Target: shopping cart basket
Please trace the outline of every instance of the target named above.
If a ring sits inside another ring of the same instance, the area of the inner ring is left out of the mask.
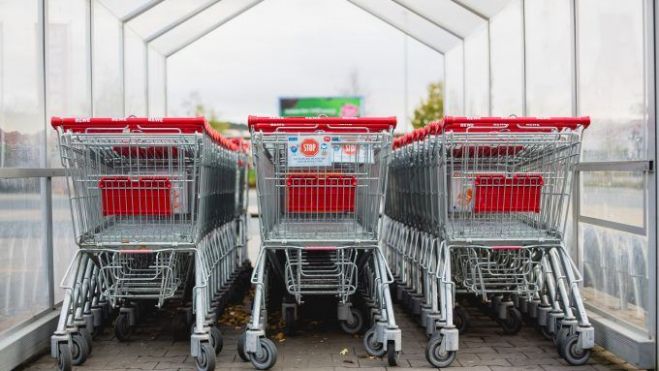
[[[456,339],[443,333],[453,328],[453,291],[476,294],[493,309],[494,314],[506,333],[516,333],[521,327],[521,314],[517,307],[538,319],[539,323],[557,338],[559,352],[571,365],[587,362],[594,339],[593,330],[589,323],[578,288],[579,276],[564,246],[564,232],[571,188],[571,172],[579,157],[582,130],[589,125],[589,118],[462,118],[447,117],[441,122],[432,124],[396,141],[390,187],[394,193],[386,210],[388,223],[399,224],[398,228],[410,235],[418,235],[436,239],[435,264],[421,265],[420,270],[435,273],[436,282],[425,281],[425,286],[438,287],[438,292],[424,297],[432,312],[437,308],[439,320],[434,323],[440,329],[428,344],[426,355],[432,364],[442,366],[451,362],[457,347]],[[388,255],[404,269],[421,264],[406,257],[405,248],[410,244],[389,238]],[[404,288],[416,287],[405,274],[399,274]],[[460,321],[465,322],[465,313],[461,311]],[[398,206],[409,201],[409,207]],[[394,273],[402,271],[395,267]],[[436,300],[440,306],[433,307]]]
[[[80,248],[63,279],[63,286],[67,291],[57,329],[52,338],[52,352],[62,370],[83,363],[91,350],[90,332],[102,324],[104,307],[120,307],[115,326],[115,334],[119,340],[127,340],[141,313],[152,303],[158,308],[174,300],[194,314],[191,349],[199,370],[214,369],[215,355],[221,348],[221,335],[214,322],[223,297],[245,259],[243,230],[245,223],[242,190],[247,156],[238,143],[228,140],[212,129],[203,118],[173,118],[153,119],[139,118],[111,119],[100,118],[80,119],[54,117],[51,124],[58,131],[60,154],[67,177],[75,237]]]
[[[362,312],[352,305],[350,298],[359,288],[374,296],[368,303],[375,307],[372,318],[374,325],[368,333],[367,349],[378,355],[388,354],[391,363],[395,363],[400,347],[400,331],[396,325],[387,287],[392,278],[378,244],[381,201],[383,197],[387,172],[387,157],[390,153],[392,133],[396,123],[395,118],[271,118],[249,116],[252,137],[253,155],[256,166],[262,245],[252,279],[256,289],[252,319],[239,345],[242,356],[250,359],[257,369],[270,368],[276,360],[276,349],[271,341],[264,337],[266,320],[265,304],[268,288],[283,282],[287,295],[282,305],[282,315],[288,329],[293,328],[297,315],[297,305],[302,304],[306,295],[327,295],[338,297],[338,318],[344,331],[354,334],[362,328],[364,321]],[[359,280],[360,272],[370,271],[374,280]]]

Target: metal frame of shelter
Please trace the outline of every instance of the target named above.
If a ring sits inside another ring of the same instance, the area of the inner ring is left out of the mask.
[[[646,49],[651,51],[645,61],[648,90],[648,125],[649,129],[647,161],[582,162],[577,169],[572,217],[573,228],[577,232],[579,221],[628,233],[648,236],[648,269],[649,275],[647,328],[650,336],[636,333],[615,321],[599,315],[593,316],[598,342],[615,353],[643,368],[656,368],[657,300],[657,256],[656,251],[657,221],[657,176],[653,165],[656,158],[656,108],[659,103],[656,78],[659,74],[659,49],[656,45],[659,34],[659,11],[652,0],[643,0],[645,8]],[[465,40],[472,32],[485,28],[487,33],[488,98],[487,113],[492,114],[491,20],[510,0],[490,0],[483,2],[472,0],[346,0],[352,4],[439,53],[443,55],[456,46],[462,46],[462,107],[466,109]],[[265,0],[206,0],[173,20],[161,25],[147,35],[140,35],[144,46],[144,96],[147,115],[165,115],[167,111],[167,60],[188,46]],[[47,151],[43,151],[42,168],[28,169],[0,169],[0,178],[37,178],[41,179],[42,215],[44,223],[43,249],[46,256],[50,309],[0,338],[0,369],[12,369],[46,348],[58,314],[54,291],[52,204],[51,185],[53,177],[63,177],[63,169],[47,168]],[[645,174],[646,218],[641,227],[581,215],[579,197],[579,178],[582,174],[597,171],[626,172],[641,172]],[[134,7],[117,16],[121,26],[121,44],[122,106],[124,114],[132,113],[126,111],[126,30],[133,22],[147,16],[156,8],[174,0],[136,0]],[[579,113],[578,72],[577,0],[569,0],[571,9],[570,29],[572,54],[571,67],[571,108],[573,116]],[[48,104],[46,90],[47,79],[46,60],[48,0],[37,0],[39,5],[39,56],[42,68],[39,72],[40,95],[45,108]],[[522,55],[521,72],[522,114],[527,115],[526,28],[522,25]],[[94,10],[97,6],[109,7],[101,0],[88,0],[90,68],[94,68],[93,34]],[[154,57],[165,59],[161,78],[162,86],[153,86],[150,80],[150,60]],[[201,24],[199,20],[209,11],[221,11],[225,5],[227,11],[188,35],[185,27]],[[153,46],[162,40],[175,34],[183,40],[169,45],[162,52]],[[94,83],[90,76],[89,85],[92,115],[96,112],[94,108]],[[155,109],[151,102],[157,93],[161,95],[163,109]],[[458,21],[439,12],[438,7],[462,18]],[[521,0],[523,23],[526,17],[524,11],[526,0]],[[578,233],[574,233],[573,246],[578,246]],[[43,108],[44,124],[49,121]],[[578,250],[577,264],[582,258]]]

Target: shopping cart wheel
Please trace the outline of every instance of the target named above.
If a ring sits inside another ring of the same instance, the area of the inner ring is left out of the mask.
[[[259,349],[257,352],[249,354],[249,358],[252,364],[256,369],[261,370],[266,370],[271,368],[276,363],[277,357],[277,349],[274,343],[269,339],[265,337],[261,337],[259,340]]]
[[[216,326],[212,326],[211,328],[210,326],[210,339],[214,349],[215,353],[215,354],[219,354],[222,350],[223,346],[223,337],[221,331]]]
[[[393,340],[389,340],[387,346],[387,355],[388,365],[391,366],[397,366],[398,364],[399,352],[395,350],[395,343]]]
[[[70,352],[71,358],[71,363],[77,366],[83,364],[87,360],[90,351],[88,345],[87,341],[83,335],[79,332],[71,334],[71,348]]]
[[[432,336],[427,344],[425,353],[427,361],[433,366],[439,368],[447,367],[452,364],[456,357],[456,351],[447,351],[442,349],[442,343],[444,340],[444,336],[439,332]]]
[[[71,350],[68,344],[64,342],[58,344],[57,365],[58,371],[72,371],[72,357]]]
[[[385,351],[382,343],[377,341],[376,336],[375,328],[371,328],[364,334],[363,343],[366,350],[369,355],[376,357],[380,357],[384,355]]]
[[[195,363],[197,371],[213,371],[215,368],[215,362],[216,358],[214,349],[208,342],[204,342],[200,344],[199,355],[195,359]]]
[[[342,330],[348,334],[355,334],[359,332],[362,328],[364,322],[362,313],[358,309],[353,307],[354,308],[350,308],[352,316],[352,321],[340,321],[340,326]]]
[[[591,353],[591,349],[583,349],[579,347],[578,342],[579,334],[574,334],[567,337],[563,345],[563,358],[571,365],[577,366],[585,364],[589,360]]]
[[[553,336],[553,335],[549,330],[547,326],[536,324],[538,330],[546,340],[552,340]]]
[[[557,334],[556,333],[555,342],[558,352],[561,357],[565,357],[564,350],[565,350],[564,346],[567,340],[570,335],[570,328],[568,327],[561,327]]]
[[[465,307],[459,306],[455,306],[453,312],[453,319],[454,325],[458,330],[460,335],[464,334],[468,330],[469,326],[470,317],[468,312]]]
[[[91,353],[93,348],[92,345],[92,334],[88,331],[86,327],[82,327],[78,330],[85,340],[86,340],[89,353]]]
[[[129,318],[128,314],[124,312],[125,313],[120,313],[117,317],[115,324],[115,335],[119,341],[123,342],[124,341],[128,341],[131,335],[132,329],[130,325]]]
[[[244,349],[245,349],[246,334],[242,333],[239,337],[237,343],[237,352],[242,361],[247,362],[249,361],[249,358],[247,354]]]
[[[497,319],[498,323],[502,326],[503,332],[507,335],[513,335],[517,333],[521,330],[523,323],[521,314],[518,309],[510,306],[507,310],[507,315],[505,319]]]

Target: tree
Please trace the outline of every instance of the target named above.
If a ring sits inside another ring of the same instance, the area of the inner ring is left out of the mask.
[[[188,99],[184,101],[183,105],[186,109],[187,115],[194,116],[201,116],[205,117],[208,121],[209,125],[218,131],[223,132],[229,128],[230,124],[225,121],[219,120],[216,113],[214,109],[207,109],[203,102],[202,102],[198,92],[195,91],[191,93]]]
[[[430,122],[443,118],[444,114],[444,105],[443,82],[436,82],[428,85],[428,95],[426,99],[421,100],[420,104],[415,108],[412,120],[412,124],[414,128],[419,128],[424,126]]]

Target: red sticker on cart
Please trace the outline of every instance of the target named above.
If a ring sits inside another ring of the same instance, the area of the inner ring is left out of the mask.
[[[309,157],[313,157],[317,155],[319,151],[320,147],[318,142],[314,139],[313,138],[309,138],[303,140],[300,145],[300,151],[304,156]]]

